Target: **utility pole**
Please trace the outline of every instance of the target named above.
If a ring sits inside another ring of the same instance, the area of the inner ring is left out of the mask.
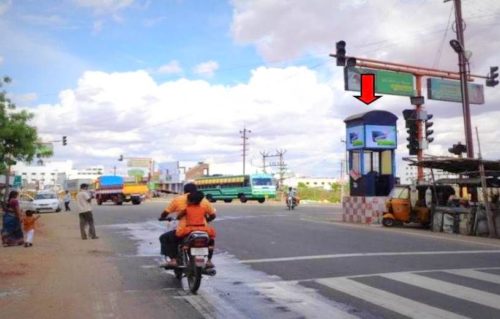
[[[245,175],[245,170],[246,160],[248,140],[248,134],[252,132],[251,130],[246,129],[246,127],[245,126],[243,130],[240,130],[241,137],[243,141],[242,143],[243,149],[243,155],[242,153],[243,159],[243,175]]]
[[[268,152],[260,152],[261,156],[262,154],[263,166],[263,173],[266,173],[266,158],[270,156]]]
[[[280,186],[283,187],[284,180],[284,176],[286,171],[286,165],[284,161],[284,155],[286,152],[286,150],[278,150],[277,149],[276,154],[279,158],[279,164],[278,162],[280,181]]]
[[[460,46],[453,46],[453,39],[450,43],[457,54],[459,58],[459,69],[461,86],[462,100],[463,114],[464,120],[465,138],[467,150],[467,158],[473,158],[474,156],[472,128],[468,89],[468,77],[469,77],[467,68],[468,62],[466,55],[464,36],[464,23],[462,17],[462,13],[461,0],[453,0],[455,9],[455,21],[457,40]],[[449,2],[451,0],[445,0],[445,2]]]

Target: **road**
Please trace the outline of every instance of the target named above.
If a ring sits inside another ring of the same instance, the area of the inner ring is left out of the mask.
[[[215,263],[219,274],[212,278],[204,278],[198,296],[193,296],[187,290],[184,283],[177,282],[172,273],[160,269],[159,244],[157,238],[166,226],[156,220],[165,203],[153,202],[137,206],[127,205],[121,206],[104,205],[94,209],[99,232],[109,241],[114,253],[110,259],[117,267],[123,280],[124,292],[139,297],[147,318],[404,318],[500,318],[500,242],[471,240],[451,235],[435,235],[424,230],[388,229],[329,222],[329,218],[339,218],[339,208],[318,205],[302,206],[290,212],[280,205],[254,204],[216,204],[218,217],[214,224],[217,230]]]

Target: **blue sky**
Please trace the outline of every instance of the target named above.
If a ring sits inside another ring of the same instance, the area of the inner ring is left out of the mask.
[[[75,86],[77,78],[86,70],[99,70],[107,72],[119,72],[143,69],[155,70],[173,60],[177,61],[184,71],[180,74],[166,74],[152,73],[155,79],[162,81],[181,76],[189,78],[200,78],[191,71],[197,64],[212,60],[218,61],[219,71],[210,81],[225,84],[237,83],[249,79],[249,70],[263,63],[263,59],[258,55],[252,46],[235,44],[230,34],[232,8],[228,2],[218,0],[196,1],[140,1],[122,9],[100,11],[99,9],[82,7],[76,1],[25,1],[12,3],[5,20],[1,23],[4,40],[8,31],[14,30],[23,41],[10,48],[7,41],[2,47],[2,55],[5,61],[5,66],[2,71],[15,79],[16,84],[13,90],[17,94],[36,92],[41,103],[54,103],[60,90]],[[39,55],[38,47],[50,48],[51,52],[43,56]],[[36,39],[31,45],[24,43]]]
[[[452,3],[432,0],[175,0],[0,0],[0,74],[10,75],[15,81],[7,90],[20,107],[28,107],[35,115],[33,122],[43,140],[56,140],[65,134],[69,141],[67,148],[57,145],[54,160],[71,159],[79,166],[102,164],[111,169],[119,155],[151,157],[158,161],[186,160],[210,162],[214,173],[238,173],[241,166],[241,141],[238,131],[245,126],[252,130],[248,166],[257,171],[261,162],[260,152],[287,149],[286,160],[292,173],[314,176],[338,176],[344,145],[339,141],[345,137],[343,118],[373,109],[388,110],[401,117],[401,111],[410,106],[407,97],[385,96],[370,106],[366,106],[352,97],[354,93],[344,91],[343,72],[328,55],[333,52],[335,41],[346,40],[348,55],[457,71],[457,57],[447,43],[455,37],[452,27]],[[463,0],[463,9],[466,22],[466,48],[472,51],[471,66],[473,73],[486,74],[490,66],[499,65],[500,39],[497,34],[500,23],[500,2],[496,0]],[[435,116],[435,141],[427,153],[441,155],[463,136],[463,123],[460,104],[427,100],[426,110]],[[479,126],[486,143],[496,146],[485,149],[485,157],[500,158],[500,132],[494,119],[500,118],[500,89],[485,88],[486,105],[472,107],[473,126]],[[399,121],[399,158],[406,155],[404,123]]]

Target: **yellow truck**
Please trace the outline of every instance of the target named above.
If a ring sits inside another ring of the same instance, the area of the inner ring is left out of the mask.
[[[147,185],[146,184],[132,183],[124,183],[123,190],[124,201],[127,202],[131,201],[133,205],[138,205],[145,199],[147,194],[149,193],[149,189]]]

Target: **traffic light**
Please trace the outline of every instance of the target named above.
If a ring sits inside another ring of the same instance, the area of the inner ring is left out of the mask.
[[[65,146],[67,145],[67,136],[63,136],[62,139],[62,145]]]
[[[124,159],[123,155],[121,154],[119,157],[118,161],[123,161]]]
[[[433,136],[432,138],[431,136],[434,132],[433,130],[429,130],[429,128],[433,126],[433,122],[428,121],[433,118],[433,115],[431,114],[427,114],[427,118],[424,120],[425,126],[425,135],[427,142],[428,143],[432,143],[434,140]]]
[[[408,136],[407,139],[408,143],[407,147],[409,150],[409,155],[417,155],[419,149],[418,132],[416,111],[411,109],[404,109],[403,114],[405,121],[405,125],[407,129]]]
[[[345,58],[346,51],[345,46],[346,48],[346,42],[342,40],[336,43],[336,65],[339,66],[345,66],[346,64],[346,56]]]
[[[498,66],[492,66],[494,67],[490,67],[490,72],[486,81],[486,86],[490,87],[494,87],[499,84],[499,81],[497,79],[499,76],[498,72],[499,68]]]
[[[466,153],[467,151],[466,145],[464,145],[459,142],[458,143],[453,145],[452,147],[448,149],[449,152],[456,155],[461,156],[462,153]]]

